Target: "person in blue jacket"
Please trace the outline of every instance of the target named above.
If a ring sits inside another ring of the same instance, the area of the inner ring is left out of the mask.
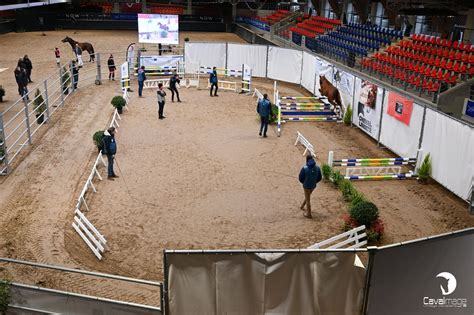
[[[259,134],[261,137],[262,135],[262,130],[263,132],[263,137],[266,138],[267,137],[266,132],[267,134],[268,125],[271,113],[271,104],[269,100],[268,99],[268,95],[264,94],[262,99],[258,101],[257,109],[257,113],[260,115],[261,123]]]
[[[103,149],[102,153],[107,155],[108,165],[108,180],[112,180],[119,177],[114,173],[113,166],[114,160],[117,149],[117,145],[116,144],[114,135],[115,133],[115,127],[111,127],[104,131],[103,144]]]
[[[142,97],[142,93],[144,84],[144,82],[147,78],[146,77],[145,68],[146,67],[142,66],[141,67],[138,71],[138,76],[139,92],[138,90],[139,97]]]
[[[217,95],[218,85],[218,80],[216,67],[213,67],[213,71],[210,74],[210,76],[209,81],[211,85],[210,90],[210,95],[212,98],[213,94],[212,96],[213,87],[215,87],[214,97],[215,96],[219,96]]]
[[[303,212],[306,205],[306,210],[304,216],[308,218],[312,218],[311,209],[311,195],[315,188],[317,184],[322,178],[320,167],[316,163],[312,155],[308,154],[306,157],[306,164],[301,170],[299,175],[299,179],[300,183],[302,183],[304,191],[305,198],[300,208]]]

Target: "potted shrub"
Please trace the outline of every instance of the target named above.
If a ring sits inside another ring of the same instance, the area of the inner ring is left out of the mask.
[[[93,135],[93,141],[96,146],[98,150],[98,152],[101,152],[103,148],[103,141],[104,131],[102,130],[98,130],[100,131],[96,131]]]
[[[189,42],[189,38],[187,37],[185,37],[184,40],[184,42]]]
[[[126,104],[126,100],[121,96],[116,96],[112,98],[111,103],[117,110],[119,114],[122,114],[122,109]]]
[[[35,97],[34,102],[33,102],[36,113],[36,119],[38,124],[42,124],[44,121],[44,116],[46,109],[46,104],[43,98],[41,93],[40,93],[39,89],[37,89],[35,95]]]
[[[6,314],[11,298],[10,286],[10,282],[6,280],[0,280],[0,314]]]
[[[1,84],[0,87],[0,102],[3,102],[3,96],[5,96],[5,90]]]
[[[329,181],[331,177],[332,169],[328,164],[324,163],[323,162],[321,169],[322,176],[324,180],[325,181]]]
[[[63,91],[64,95],[68,95],[69,93],[69,88],[71,81],[71,77],[69,71],[70,70],[65,70],[67,71],[64,71],[61,78],[62,86]]]
[[[350,105],[347,108],[343,118],[343,121],[345,125],[349,125],[351,124],[352,114],[352,109]]]
[[[423,160],[423,161],[418,172],[418,181],[423,184],[425,184],[428,182],[430,175],[431,177],[432,166],[431,161],[430,154],[428,153]]]

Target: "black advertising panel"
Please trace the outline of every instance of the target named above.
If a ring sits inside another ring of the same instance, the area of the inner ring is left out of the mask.
[[[373,265],[369,287],[367,314],[372,315],[388,315],[392,314],[401,315],[408,314],[425,315],[437,315],[441,314],[452,315],[474,315],[474,228],[454,234],[442,236],[427,240],[422,240],[397,246],[378,249],[374,254]]]

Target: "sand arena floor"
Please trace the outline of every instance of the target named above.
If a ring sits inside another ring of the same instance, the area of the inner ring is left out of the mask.
[[[155,90],[146,90],[142,99],[131,93],[130,111],[124,111],[117,136],[118,150],[119,180],[98,182],[98,194],[89,195],[91,211],[85,214],[108,240],[110,248],[103,261],[98,261],[71,227],[75,201],[90,171],[96,151],[91,142],[92,133],[107,126],[112,112],[110,99],[119,93],[119,82],[106,82],[101,86],[91,86],[78,90],[35,142],[24,159],[8,177],[0,178],[0,256],[69,266],[152,280],[162,280],[162,249],[273,248],[303,248],[341,232],[343,215],[347,208],[339,192],[328,183],[321,183],[313,195],[313,220],[305,219],[298,207],[304,194],[296,176],[304,163],[303,148],[293,146],[297,130],[301,131],[316,148],[318,163],[326,162],[328,150],[335,150],[337,157],[385,157],[389,155],[358,129],[334,123],[287,123],[280,138],[275,135],[276,128],[272,126],[267,139],[259,138],[254,97],[221,91],[219,98],[210,98],[207,90],[181,89],[182,103],[171,103],[169,97],[165,109],[166,120],[158,120]],[[385,244],[393,243],[474,226],[474,217],[468,215],[466,204],[437,184],[421,185],[414,180],[403,181],[359,182],[354,184],[377,205],[386,224]],[[136,40],[136,32],[80,32],[74,36],[69,32],[50,32],[44,37],[37,33],[0,35],[0,67],[14,67],[19,56],[27,53],[34,63],[33,81],[55,69],[53,50],[56,45],[68,49],[60,40],[68,34],[79,40],[88,40],[97,46],[96,51],[125,50],[129,43]],[[126,287],[100,280],[42,271],[2,264],[0,268],[0,277],[88,294],[158,305],[158,293],[153,290],[132,285]],[[190,33],[181,35],[199,41],[243,41],[233,34]],[[298,86],[280,84],[281,94],[290,96],[307,95]],[[273,82],[267,80],[255,80],[255,87],[272,95]],[[13,74],[0,73],[0,84],[15,90]]]

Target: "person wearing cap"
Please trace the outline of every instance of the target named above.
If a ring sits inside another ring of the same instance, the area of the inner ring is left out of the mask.
[[[257,113],[260,115],[261,123],[259,134],[261,137],[262,135],[262,130],[263,132],[263,137],[266,138],[267,137],[266,132],[267,134],[268,125],[271,113],[271,104],[269,100],[268,99],[268,95],[264,94],[262,100],[261,98],[258,102],[257,109]]]
[[[179,86],[180,82],[180,79],[178,75],[176,73],[172,75],[169,81],[169,86],[168,88],[172,93],[171,99],[173,103],[174,101],[174,97],[176,93],[178,103],[179,102],[181,102],[179,94],[177,87],[177,83]]]
[[[322,178],[320,167],[316,163],[311,153],[306,156],[306,164],[301,170],[299,174],[299,181],[303,186],[305,199],[301,205],[300,209],[306,212],[303,215],[307,218],[312,218],[311,209],[311,195],[315,188],[317,184]],[[306,211],[304,210],[306,205]]]
[[[102,153],[107,155],[108,165],[108,174],[107,179],[112,180],[119,177],[114,173],[114,171],[113,167],[116,151],[117,151],[117,147],[115,139],[115,127],[111,127],[104,131],[103,144],[103,149]]]

